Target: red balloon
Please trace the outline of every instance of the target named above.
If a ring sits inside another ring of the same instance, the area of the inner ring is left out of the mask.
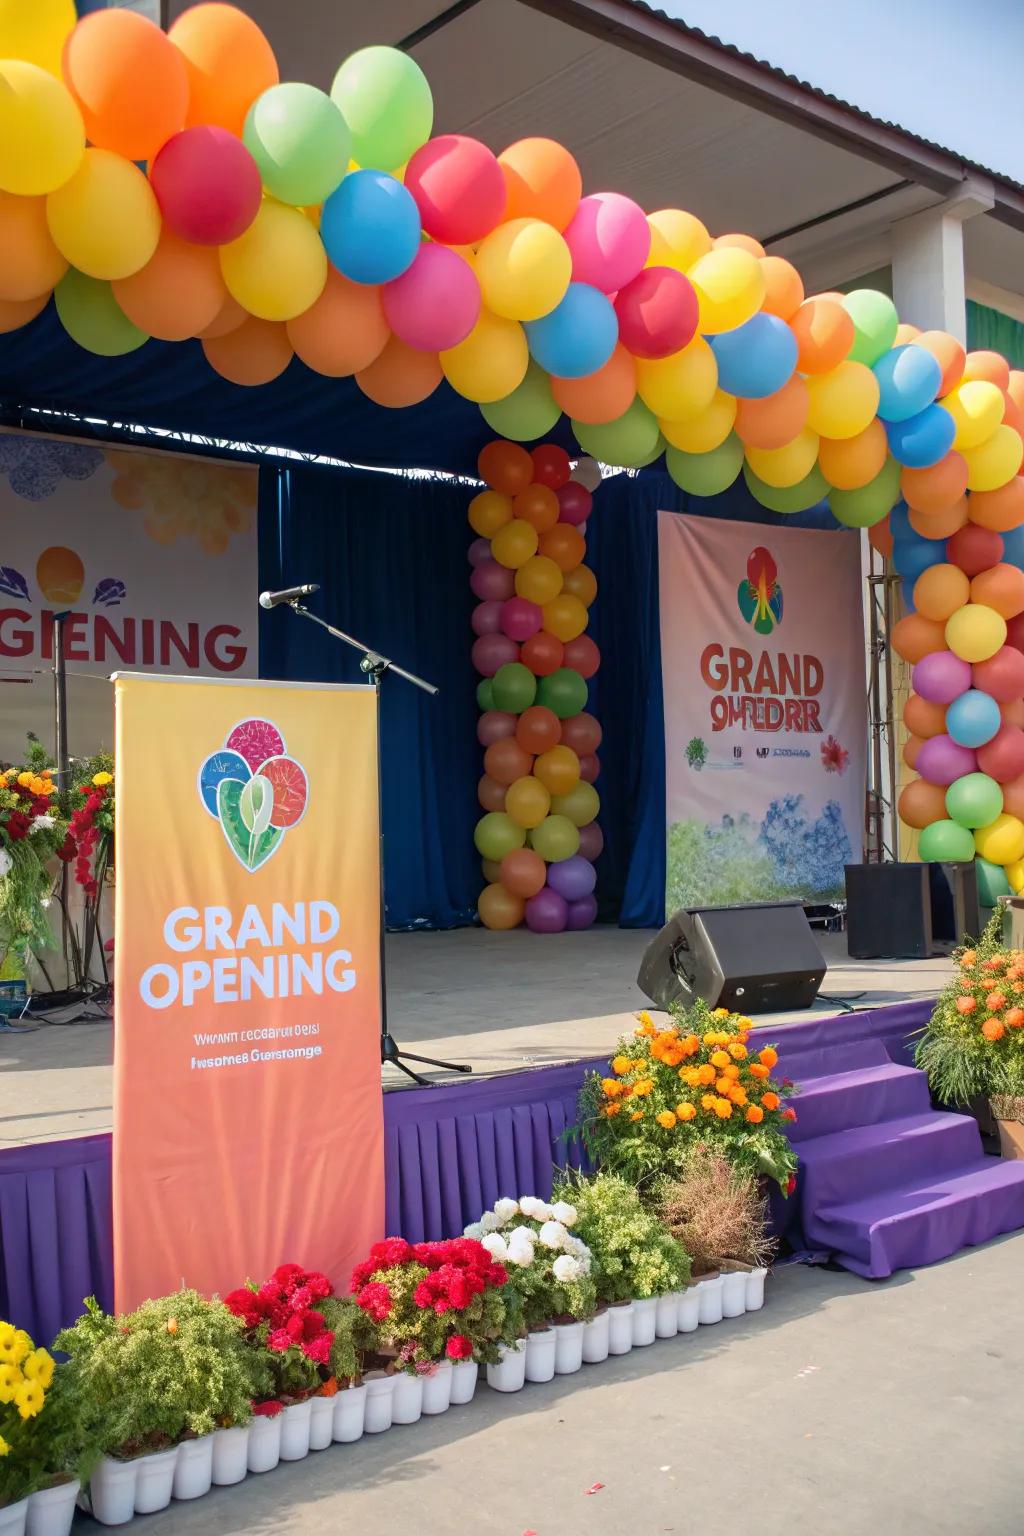
[[[598,823],[594,821],[581,828],[580,832],[579,853],[589,861],[594,863],[604,849],[604,838],[603,833]]]
[[[521,649],[520,659],[538,677],[551,675],[562,666],[564,651],[563,643],[543,630],[526,640]]]
[[[499,632],[502,628],[501,619],[503,605],[499,601],[491,600],[478,603],[471,616],[471,624],[474,632],[478,637]]]
[[[592,509],[593,499],[591,492],[584,486],[575,481],[571,480],[558,489],[557,494],[559,505],[559,521],[578,526],[586,522]]]
[[[971,578],[1002,560],[1004,545],[1003,540],[999,533],[968,522],[948,539],[946,545],[947,562],[957,566]]]
[[[500,627],[505,634],[515,641],[520,642],[527,640],[541,629],[543,621],[543,613],[538,605],[524,598],[517,596],[509,599],[500,605]]]
[[[482,635],[473,644],[471,655],[473,665],[476,671],[485,677],[491,677],[506,663],[518,661],[520,657],[519,646],[504,634],[495,633]]]
[[[527,752],[538,755],[547,751],[559,744],[561,737],[561,723],[553,711],[544,706],[535,705],[529,707],[519,716],[515,729],[516,738],[520,746]]]
[[[434,239],[448,245],[465,245],[478,243],[500,222],[505,212],[507,189],[502,170],[493,152],[478,140],[457,133],[432,138],[412,155],[405,170],[404,184],[416,202],[424,231]]]
[[[488,486],[502,494],[514,497],[533,481],[533,466],[529,452],[522,445],[501,439],[496,439],[487,444],[480,452],[478,459],[478,473]]]
[[[1018,698],[1001,704],[1000,711],[1004,725],[1024,727],[1024,700]]]
[[[653,359],[666,357],[686,346],[696,333],[699,307],[695,290],[687,277],[675,269],[655,266],[646,268],[620,290],[614,304],[618,318],[620,340],[635,357]]]
[[[600,760],[596,754],[586,754],[580,760],[580,778],[586,782],[594,783],[600,775]]]
[[[479,718],[477,724],[477,737],[481,745],[488,747],[497,741],[516,735],[517,717],[511,713],[495,710],[487,710]]]
[[[556,492],[570,480],[571,464],[568,454],[558,445],[547,443],[534,448],[531,453],[534,467],[534,478],[535,482],[548,487]]]
[[[487,811],[504,811],[507,786],[499,783],[485,773],[478,782],[478,799],[481,806]]]
[[[1024,775],[1024,731],[1013,725],[1003,725],[992,740],[977,750],[977,770],[988,774],[1002,784]]]
[[[599,648],[589,636],[583,634],[564,644],[564,665],[577,671],[584,679],[588,680],[595,675],[599,668],[601,659]]]
[[[599,722],[587,712],[583,712],[562,722],[561,742],[569,746],[581,757],[598,752],[603,733]]]
[[[240,139],[222,127],[207,125],[187,128],[171,137],[155,157],[149,169],[149,178],[167,226],[186,241],[202,245],[222,246],[240,237],[252,225],[262,201],[262,182],[255,160]]]
[[[475,565],[470,578],[470,587],[475,596],[484,601],[490,600],[503,601],[514,595],[514,572],[509,568],[502,566],[492,558],[488,558]]]
[[[485,751],[484,760],[485,773],[496,782],[507,787],[520,778],[530,775],[533,767],[533,755],[522,747],[518,742],[514,734],[492,743]]]
[[[1024,614],[1013,617],[1007,621],[1007,644],[1024,653]]]
[[[1024,694],[1024,655],[1012,645],[1005,645],[997,653],[986,661],[975,664],[972,671],[973,687],[986,693],[1001,703],[1005,703],[1020,699]]]

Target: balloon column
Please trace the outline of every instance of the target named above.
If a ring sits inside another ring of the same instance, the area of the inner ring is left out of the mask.
[[[527,450],[507,440],[494,440],[481,451],[478,469],[487,486],[470,502],[469,523],[477,536],[470,547],[471,589],[479,601],[473,613],[473,663],[480,674],[478,738],[485,751],[478,798],[484,811],[474,833],[487,884],[479,899],[480,920],[491,929],[511,929],[524,922],[533,931],[547,933],[590,927],[597,914],[595,862],[604,844],[597,822],[600,725],[586,710],[588,681],[600,667],[599,648],[585,632],[598,583],[586,563],[585,529],[602,472],[592,459],[582,459],[573,471],[566,451],[550,443]]]

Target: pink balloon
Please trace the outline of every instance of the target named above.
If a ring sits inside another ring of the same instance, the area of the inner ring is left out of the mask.
[[[518,718],[511,713],[494,710],[489,710],[480,715],[477,725],[477,734],[479,743],[486,747],[497,741],[514,736]]]
[[[471,655],[473,665],[476,671],[485,677],[492,677],[505,663],[519,661],[519,646],[502,633],[482,635],[474,642]]]
[[[514,572],[489,557],[474,567],[470,580],[470,586],[475,596],[482,600],[491,600],[504,601],[514,594]]]
[[[1014,725],[1003,725],[993,739],[977,750],[977,768],[1002,784],[1017,779],[1024,773],[1024,731]],[[920,772],[920,756],[918,766]]]
[[[564,666],[571,668],[580,673],[583,678],[588,680],[595,675],[600,666],[601,656],[598,646],[588,635],[583,634],[565,643]]]
[[[589,489],[571,480],[557,490],[559,506],[559,521],[579,526],[585,522],[592,508],[593,499]]]
[[[543,621],[543,614],[539,605],[519,596],[514,596],[501,605],[500,627],[505,634],[517,642],[522,642],[527,640],[541,629]]]
[[[1024,654],[1010,645],[1005,646],[988,660],[974,665],[973,670],[973,686],[1005,704],[1024,696]]]
[[[939,704],[948,705],[971,687],[971,665],[947,649],[927,654],[913,667],[912,684],[914,691],[927,701]]]
[[[473,540],[467,552],[467,557],[471,566],[475,567],[491,558],[491,543],[489,539],[481,536]]]
[[[527,927],[538,933],[552,933],[564,931],[568,916],[568,905],[563,897],[549,887],[545,887],[535,896],[527,900],[525,908],[525,919]]]
[[[493,152],[478,140],[463,135],[447,134],[431,139],[412,155],[405,171],[404,184],[417,204],[423,228],[433,239],[448,245],[475,244],[484,238],[501,220],[505,212],[507,193],[503,172]]]
[[[384,314],[393,332],[399,339],[415,349],[436,352],[456,346],[468,336],[479,318],[481,303],[479,283],[469,264],[456,252],[437,244],[423,242],[411,266],[399,277],[383,286],[382,295]]]
[[[255,160],[239,138],[219,126],[207,125],[187,128],[168,139],[149,167],[149,178],[167,226],[182,239],[199,245],[223,245],[240,237],[254,221],[262,200],[262,182]]]
[[[596,898],[591,894],[574,901],[568,902],[566,926],[567,931],[580,931],[589,927],[593,924],[597,916],[598,906]]]
[[[580,201],[577,211],[565,232],[565,238],[573,258],[572,280],[592,285],[606,293],[614,293],[630,282],[643,268],[650,251],[651,233],[642,209],[630,199],[617,192],[591,194]]]
[[[501,632],[501,622],[502,604],[495,600],[490,600],[479,603],[474,610],[471,619],[472,628],[477,636]]]
[[[594,783],[600,775],[600,760],[596,754],[586,754],[580,760],[580,778],[586,782]]]
[[[699,307],[695,291],[685,275],[671,268],[651,267],[643,270],[619,291],[615,303],[620,340],[635,357],[651,359],[666,357],[686,346],[696,333]]]
[[[939,734],[923,742],[917,756],[916,769],[921,777],[936,785],[947,786],[964,775],[974,772],[979,765],[975,752],[954,742],[947,734]]]
[[[588,824],[580,829],[580,840],[579,851],[581,855],[591,862],[595,862],[602,852],[604,847],[604,837],[600,825],[595,821]]]

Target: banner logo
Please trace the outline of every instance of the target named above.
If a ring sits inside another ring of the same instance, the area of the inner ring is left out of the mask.
[[[776,625],[781,623],[783,611],[782,591],[774,558],[766,548],[758,546],[751,553],[747,562],[747,577],[739,584],[737,595],[739,610],[745,621],[753,627],[757,633],[764,635],[771,634]]]
[[[308,804],[309,784],[305,768],[287,753],[283,735],[270,720],[257,717],[244,720],[231,729],[223,747],[206,758],[199,771],[198,794],[208,813],[220,822],[226,841],[240,863],[250,873],[261,867],[279,848],[287,831],[301,822]]]

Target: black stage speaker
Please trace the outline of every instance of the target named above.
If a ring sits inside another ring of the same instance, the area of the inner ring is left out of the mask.
[[[937,864],[905,863],[862,864],[846,866],[847,918],[847,945],[850,958],[927,958],[934,953],[934,942],[959,943],[978,936],[983,925],[979,908],[974,862]]]
[[[701,998],[712,1007],[723,1007],[748,1015],[810,1007],[816,997],[827,968],[799,902],[679,909],[644,953],[637,984],[660,1010],[674,1003],[689,1005]]]

